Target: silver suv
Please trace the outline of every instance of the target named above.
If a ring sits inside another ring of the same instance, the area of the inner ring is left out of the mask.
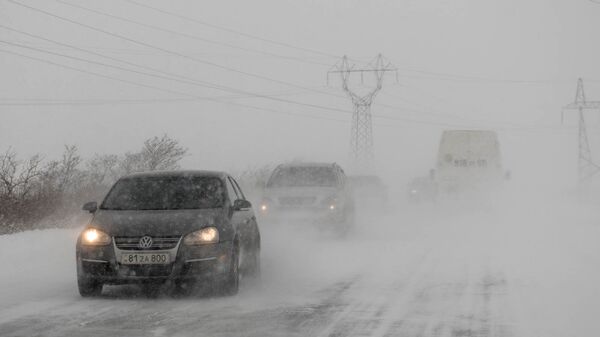
[[[333,226],[337,229],[348,230],[354,223],[354,201],[348,185],[347,178],[342,168],[337,163],[292,163],[290,164],[282,164],[275,168],[266,184],[263,199],[260,205],[260,215],[266,220],[279,222],[302,221],[308,221]]]

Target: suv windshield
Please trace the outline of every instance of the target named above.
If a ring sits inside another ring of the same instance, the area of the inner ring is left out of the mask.
[[[195,209],[213,208],[222,207],[224,199],[224,190],[222,182],[219,178],[211,177],[199,177],[182,176],[178,177],[141,177],[120,179],[111,190],[102,204],[101,209],[112,210],[162,210]]]
[[[326,167],[287,167],[279,170],[270,178],[267,187],[302,187],[313,186],[332,187],[337,186],[337,181],[335,172],[332,168]]]

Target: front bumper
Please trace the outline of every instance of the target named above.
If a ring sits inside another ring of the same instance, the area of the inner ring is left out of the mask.
[[[184,245],[181,239],[175,248],[167,250],[153,250],[149,251],[137,250],[123,250],[116,247],[114,238],[109,246],[85,246],[78,243],[76,253],[78,278],[93,279],[103,283],[112,284],[119,284],[167,281],[214,279],[226,275],[231,265],[232,247],[232,242],[220,242],[216,244],[189,246]],[[171,257],[171,262],[167,264],[137,265],[121,264],[121,255],[126,253],[168,253]]]

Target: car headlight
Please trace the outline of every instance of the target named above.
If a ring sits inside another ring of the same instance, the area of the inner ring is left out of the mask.
[[[267,198],[264,198],[260,204],[260,211],[263,212],[267,212],[269,210],[271,202],[271,200]]]
[[[330,197],[325,199],[324,202],[324,203],[328,210],[335,211],[338,207],[340,202],[337,196],[332,196]]]
[[[189,245],[198,245],[218,243],[219,241],[219,230],[215,227],[207,227],[200,230],[191,233],[185,236],[184,240],[184,244]]]
[[[110,244],[111,241],[111,237],[103,231],[94,228],[90,228],[83,231],[81,235],[81,243],[84,245],[101,246]]]

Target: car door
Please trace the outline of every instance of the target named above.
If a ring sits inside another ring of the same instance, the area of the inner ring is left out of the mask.
[[[238,190],[235,188],[231,178],[227,176],[226,181],[227,190],[228,192],[230,205],[232,205],[231,218],[231,222],[235,229],[236,234],[238,238],[240,246],[240,250],[245,251],[248,245],[247,242],[248,238],[247,223],[247,219],[248,217],[246,209],[241,209],[237,210],[233,208],[236,199],[243,199]]]
[[[257,228],[256,219],[252,207],[244,209],[237,211],[237,212],[241,218],[241,223],[239,229],[243,240],[242,241],[243,247],[247,252],[252,250],[256,247],[257,233]],[[235,192],[239,199],[246,200],[245,196],[242,191],[235,179],[231,177],[227,177],[232,186]]]
[[[228,197],[228,201],[231,206],[230,216],[231,220],[230,220],[233,227],[236,235],[240,241],[240,245],[243,238],[242,228],[245,221],[245,217],[243,211],[235,210],[234,206],[235,200],[240,199],[240,197],[230,181],[229,177],[225,177],[225,182],[227,190]]]

